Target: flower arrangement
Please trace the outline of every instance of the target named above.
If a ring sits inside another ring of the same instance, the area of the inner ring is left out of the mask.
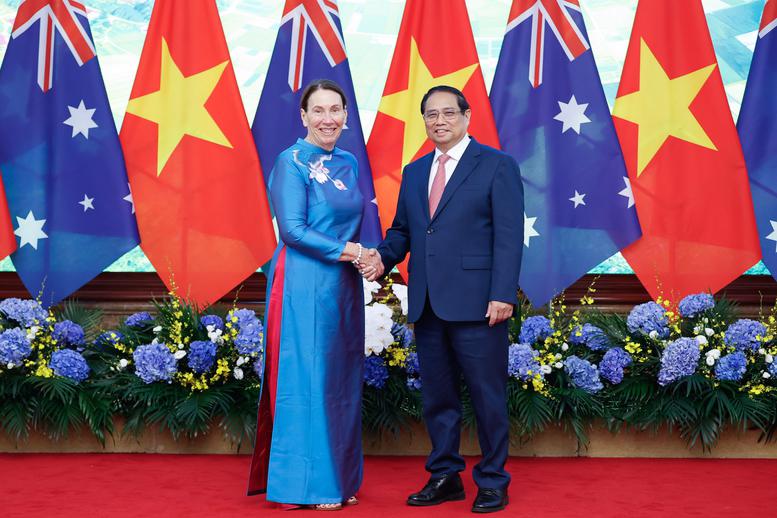
[[[593,285],[571,313],[562,297],[537,314],[525,302],[519,305],[509,325],[511,343],[507,351],[508,407],[515,439],[524,441],[555,423],[574,433],[583,446],[594,419],[616,430],[625,425],[638,429],[676,428],[689,443],[711,448],[726,425],[760,429],[762,440],[773,440],[777,427],[777,307],[752,319],[738,318],[731,304],[703,293],[687,296],[675,306],[663,298],[635,306],[626,316],[596,311]],[[126,432],[138,434],[153,424],[175,435],[195,436],[217,427],[236,443],[253,436],[263,363],[263,324],[253,309],[234,307],[203,313],[173,295],[154,305],[155,311],[130,314],[116,330],[97,331],[98,316],[72,305],[51,313],[35,302],[16,299],[0,300],[0,402],[7,410],[0,426],[8,434],[22,439],[33,426],[42,426],[55,438],[63,435],[71,428],[85,422],[100,440],[113,431],[113,416],[122,416]],[[421,416],[423,375],[411,325],[407,323],[407,287],[389,280],[385,285],[364,282],[365,324],[363,419],[366,431],[395,433]],[[474,412],[463,389],[463,423],[475,424]]]

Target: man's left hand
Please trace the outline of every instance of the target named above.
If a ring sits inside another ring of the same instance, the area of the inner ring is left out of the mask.
[[[489,301],[488,306],[488,310],[485,317],[489,319],[489,326],[491,327],[506,320],[512,316],[514,307],[514,305],[498,301]]]

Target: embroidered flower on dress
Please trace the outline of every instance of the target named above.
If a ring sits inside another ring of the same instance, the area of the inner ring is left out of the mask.
[[[349,189],[345,185],[340,179],[333,179],[330,175],[330,170],[324,166],[324,162],[331,160],[332,156],[330,155],[321,155],[316,162],[308,162],[307,166],[309,173],[309,178],[321,184],[327,183],[330,179],[337,190],[344,191]],[[294,156],[295,161],[299,162],[296,152]]]

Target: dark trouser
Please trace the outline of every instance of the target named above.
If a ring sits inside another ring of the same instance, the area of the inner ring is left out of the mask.
[[[491,328],[487,322],[450,322],[442,320],[435,315],[428,300],[421,317],[415,324],[415,334],[421,374],[424,418],[432,444],[432,450],[427,460],[426,468],[434,477],[461,471],[465,468],[465,462],[459,453],[461,420],[460,383],[462,374],[469,390],[476,417],[479,441],[483,458],[474,468],[473,477],[479,488],[506,489],[511,478],[504,468],[508,453],[509,439],[509,426],[506,397],[508,352],[508,335],[506,321]]]

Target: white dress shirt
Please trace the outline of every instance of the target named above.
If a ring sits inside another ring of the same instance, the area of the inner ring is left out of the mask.
[[[445,172],[445,184],[446,186],[462,156],[471,140],[470,136],[466,134],[463,138],[446,153],[451,158],[444,164]],[[436,148],[434,155],[429,177],[427,189],[428,196],[431,192],[432,183],[436,174],[438,166],[438,158],[444,153]]]

